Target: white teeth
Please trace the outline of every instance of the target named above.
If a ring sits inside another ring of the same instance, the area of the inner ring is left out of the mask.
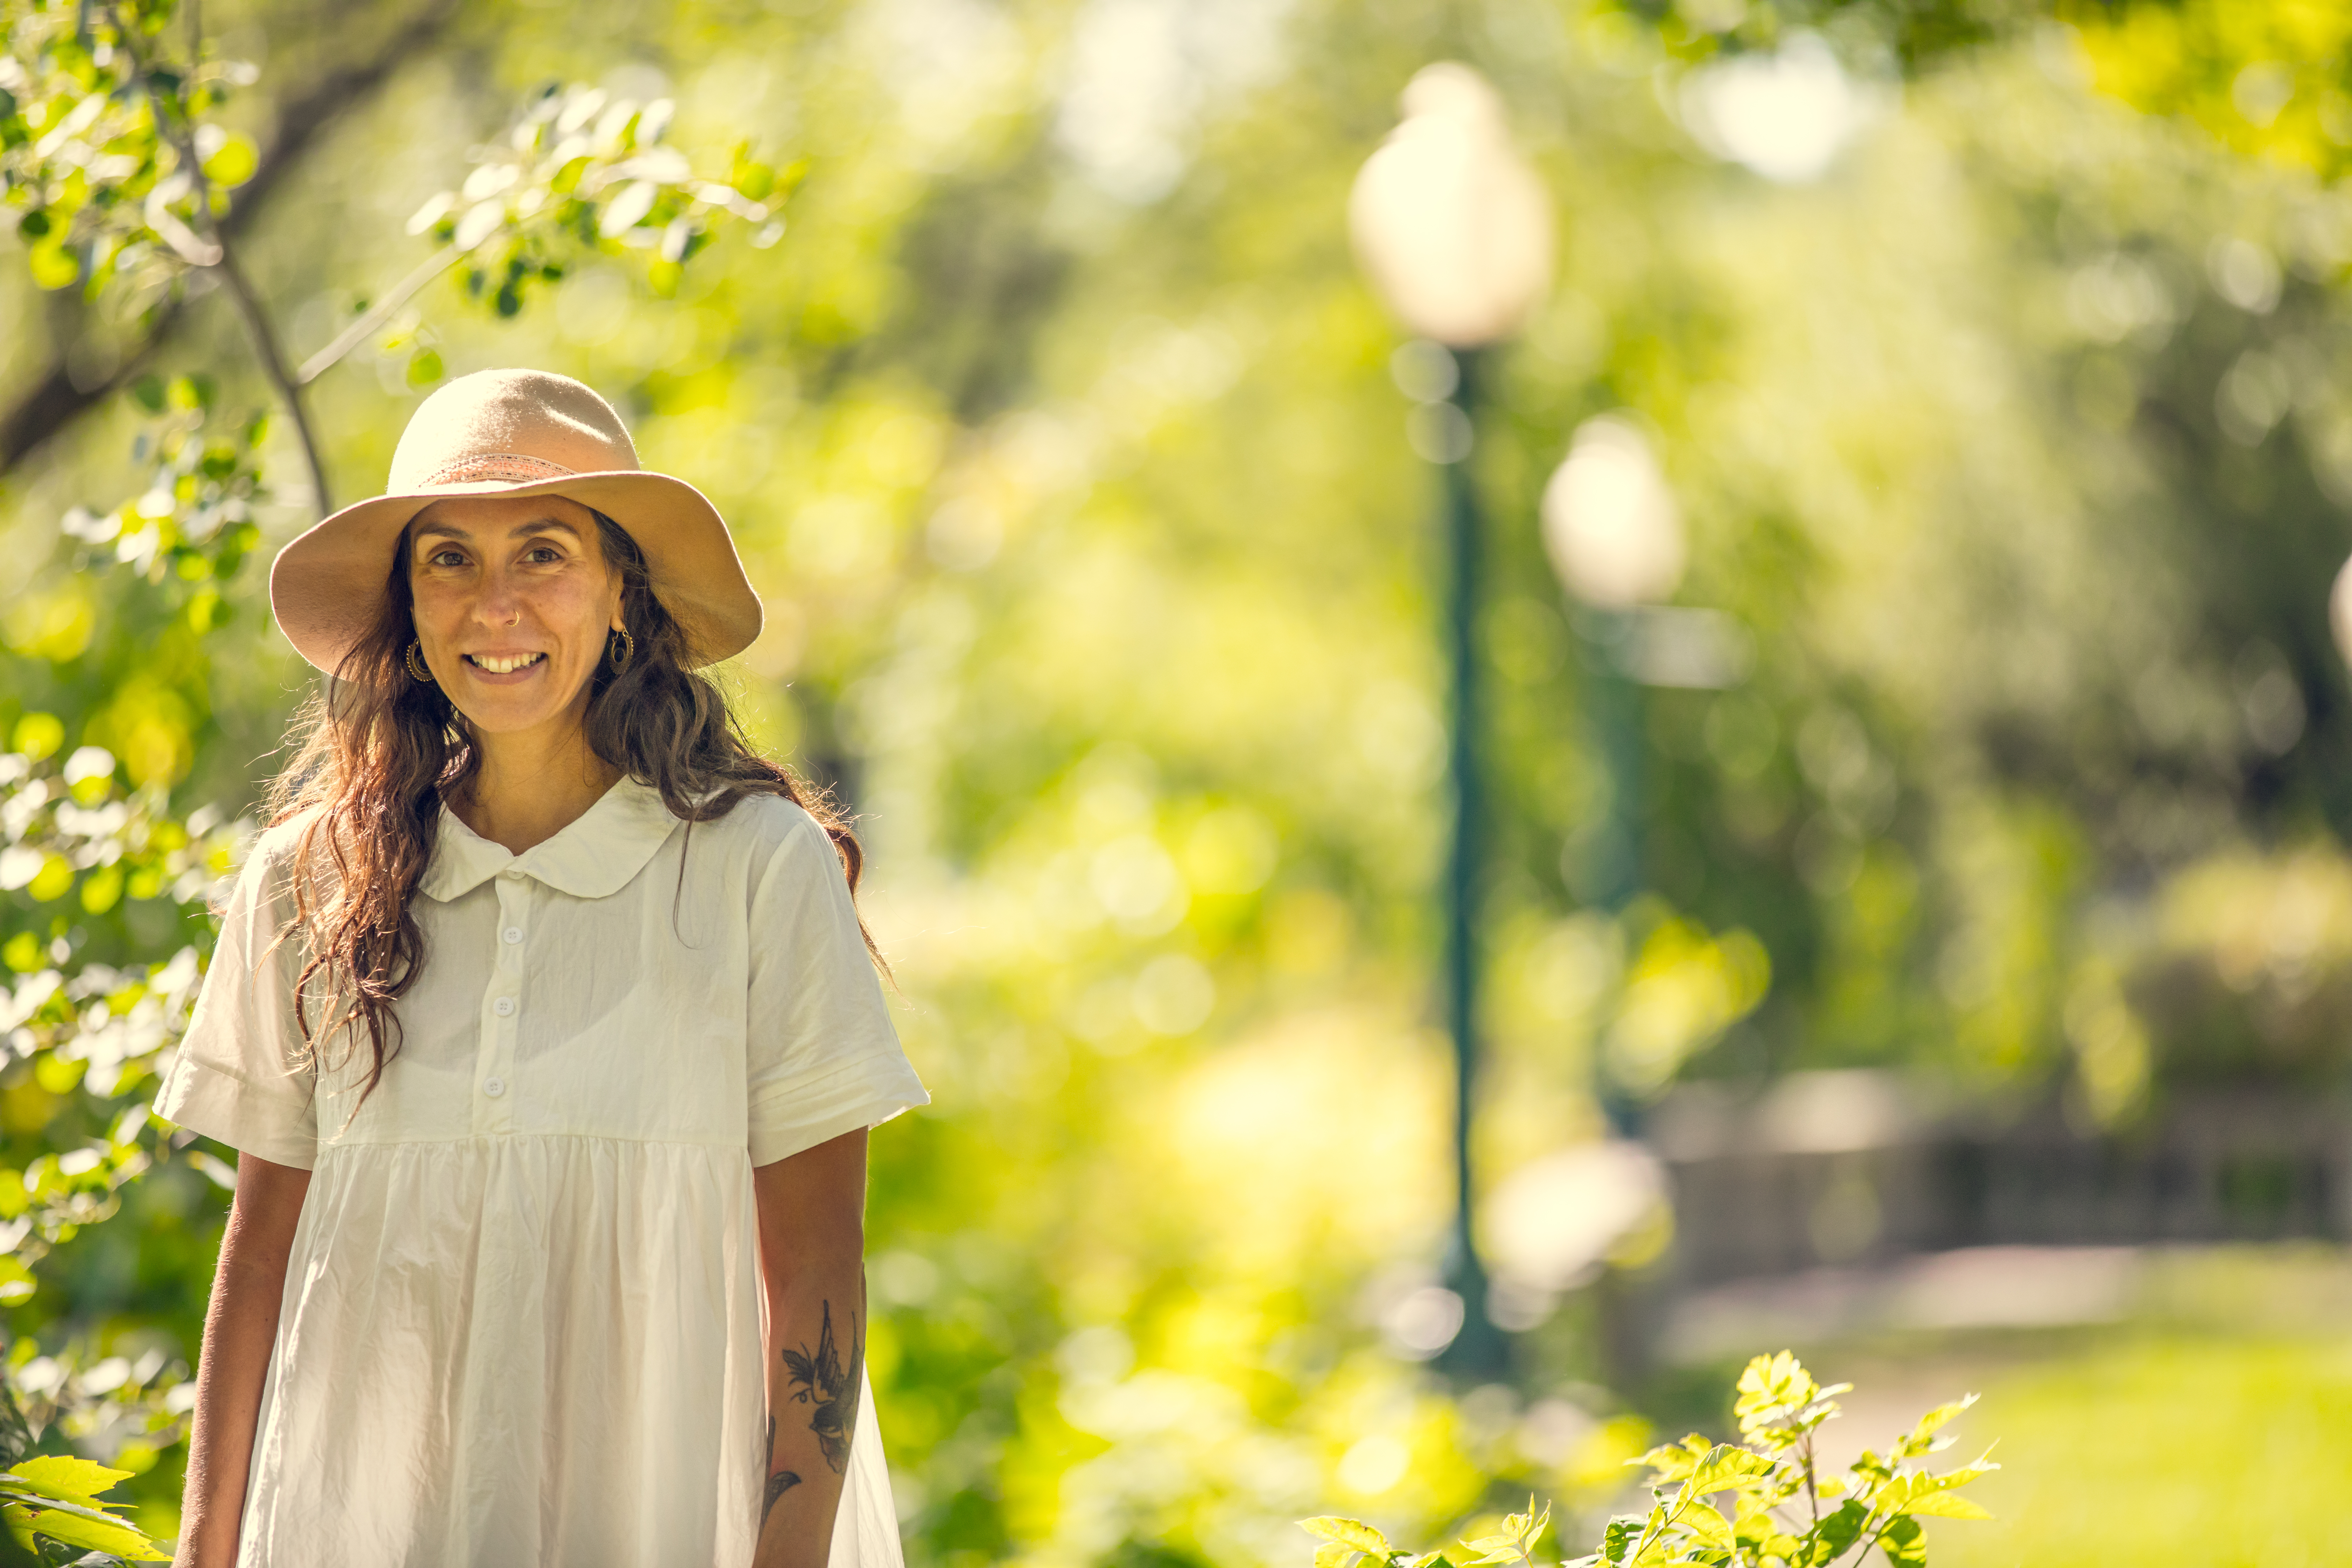
[[[544,654],[533,653],[502,658],[480,655],[467,656],[477,667],[492,673],[508,673],[537,662],[543,658]]]

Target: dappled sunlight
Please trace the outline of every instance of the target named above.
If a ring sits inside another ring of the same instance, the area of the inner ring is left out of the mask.
[[[373,489],[415,402],[451,375],[530,363],[584,378],[624,411],[644,465],[690,480],[724,514],[766,622],[718,673],[746,733],[854,814],[892,1015],[933,1102],[873,1137],[871,1370],[914,1568],[1304,1568],[1303,1516],[1345,1512],[1417,1542],[1556,1496],[1564,1555],[1584,1551],[1655,1436],[1725,1426],[1711,1366],[1812,1331],[1942,1385],[1947,1357],[1989,1373],[1969,1432],[2007,1439],[1981,1494],[2004,1522],[1934,1527],[1939,1563],[2147,1559],[2235,1531],[2249,1560],[2319,1562],[2341,1378],[2334,1330],[2253,1310],[2336,1285],[2142,1248],[2178,1236],[2347,1238],[2332,1109],[2352,1038],[2352,199],[2351,24],[2331,5],[2124,0],[2098,7],[1506,0],[1459,13],[1420,0],[783,0],[756,7],[493,5],[401,45],[259,177],[287,105],[394,45],[224,0],[198,15],[234,97],[199,111],[219,200],[281,339],[339,497]],[[141,1521],[174,1529],[192,1365],[231,1165],[145,1119],[206,952],[205,895],[245,847],[301,668],[268,620],[264,555],[311,520],[305,447],[201,256],[203,216],[145,142],[107,139],[136,95],[72,111],[9,55],[6,216],[0,421],[0,1226],[10,1386],[90,1458],[121,1461]],[[1463,924],[1478,987],[1470,1206],[1511,1360],[1466,1373],[1447,1352],[1485,1328],[1453,1245],[1455,1080],[1447,1006],[1448,824],[1472,800]],[[2099,1441],[2206,1423],[2133,1471]],[[1700,1279],[1716,1248],[1782,1275]],[[1448,573],[1466,558],[1485,577],[1457,624]],[[1456,750],[1458,645],[1477,726]]]

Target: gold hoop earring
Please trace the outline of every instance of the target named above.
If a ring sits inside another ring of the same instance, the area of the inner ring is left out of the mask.
[[[417,682],[432,684],[435,679],[420,659],[421,642],[413,640],[404,652],[404,660],[410,674]]]
[[[614,672],[617,673],[625,668],[634,657],[634,639],[625,627],[614,627],[612,635],[620,638],[621,646],[619,651],[612,655]],[[608,638],[608,653],[610,650],[610,643]]]

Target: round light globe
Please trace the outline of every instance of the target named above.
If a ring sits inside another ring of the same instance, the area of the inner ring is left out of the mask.
[[[1542,535],[1555,571],[1570,595],[1588,604],[1605,608],[1625,608],[1667,599],[1679,584],[1685,563],[1685,545],[1678,510],[1648,438],[1639,426],[1622,416],[1602,415],[1582,424],[1572,439],[1570,449],[1546,486],[1541,503]]]
[[[1489,84],[1468,66],[1443,61],[1417,72],[1402,96],[1403,121],[1364,164],[1351,191],[1349,214],[1354,247],[1371,282],[1400,321],[1419,335],[1458,349],[1480,346],[1511,335],[1549,289],[1554,249],[1549,193],[1509,141],[1500,100]]]

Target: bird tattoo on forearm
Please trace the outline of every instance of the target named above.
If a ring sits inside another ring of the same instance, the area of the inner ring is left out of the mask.
[[[810,1429],[816,1435],[821,1455],[835,1474],[845,1473],[857,1415],[862,1368],[862,1342],[856,1313],[849,1312],[850,1347],[845,1364],[834,1334],[829,1300],[823,1303],[819,1341],[813,1354],[804,1342],[798,1351],[787,1348],[781,1352],[793,1385],[793,1401],[811,1405]]]

